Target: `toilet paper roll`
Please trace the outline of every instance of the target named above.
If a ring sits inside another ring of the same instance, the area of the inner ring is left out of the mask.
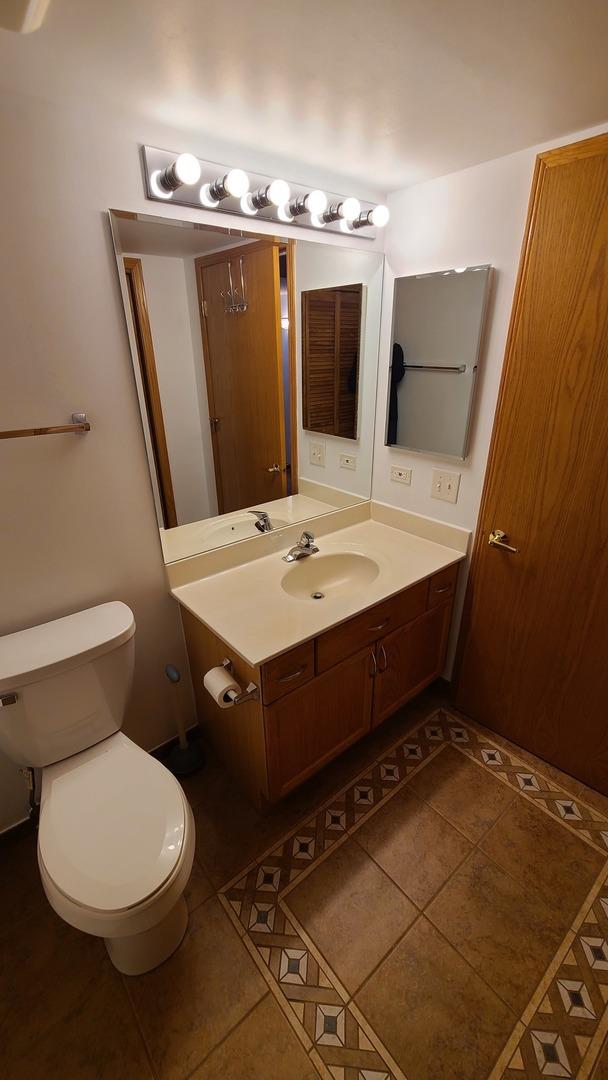
[[[229,690],[237,694],[241,694],[241,687],[234,680],[226,668],[219,666],[208,670],[204,677],[204,686],[218,706],[224,709],[233,706],[233,701],[229,694]]]

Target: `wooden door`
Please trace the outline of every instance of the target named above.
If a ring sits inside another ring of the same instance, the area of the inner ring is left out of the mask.
[[[264,709],[270,800],[278,799],[297,786],[367,732],[370,728],[372,693],[372,650],[366,648],[305,685],[282,698]]]
[[[202,311],[204,354],[219,512],[223,513],[254,505],[261,506],[287,493],[285,428],[282,364],[279,253],[279,245],[260,241],[196,260]],[[238,304],[244,299],[246,310],[238,310]]]
[[[418,693],[442,673],[451,613],[451,602],[434,608],[407,625],[396,630],[379,641],[376,646],[377,674],[374,683],[373,720],[374,726],[394,713],[396,709]]]
[[[540,155],[537,163],[499,401],[461,633],[457,703],[464,712],[601,791],[608,793],[608,304],[608,134]],[[517,553],[488,546],[490,530],[502,529]]]

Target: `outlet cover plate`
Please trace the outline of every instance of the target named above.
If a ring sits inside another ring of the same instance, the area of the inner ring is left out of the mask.
[[[325,467],[325,443],[317,442],[311,442],[309,448],[309,460],[310,464],[320,467]]]
[[[462,474],[433,469],[432,474],[431,497],[451,503],[456,503],[458,498],[459,486]]]
[[[390,468],[390,480],[407,485],[411,485],[412,469],[393,465]]]
[[[354,471],[356,470],[356,456],[348,454],[340,454],[339,465],[340,463],[340,468],[348,469]]]

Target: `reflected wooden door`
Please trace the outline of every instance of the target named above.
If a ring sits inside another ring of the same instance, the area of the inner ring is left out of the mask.
[[[269,501],[284,496],[287,491],[285,430],[282,363],[279,257],[279,244],[260,241],[196,260],[203,328],[204,358],[209,404],[219,511],[224,513],[256,504],[263,508]]]
[[[464,712],[601,791],[608,791],[608,134],[541,155],[537,163],[496,420],[461,633],[457,703]],[[488,546],[489,534],[498,528],[507,534],[506,542],[519,550]]]

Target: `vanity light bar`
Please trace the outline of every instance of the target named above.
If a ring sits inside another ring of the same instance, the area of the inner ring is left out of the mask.
[[[360,234],[369,238],[389,220],[387,207],[362,202],[352,196],[342,196],[289,183],[283,179],[264,176],[202,160],[189,153],[177,154],[144,145],[142,153],[146,193],[151,200],[171,200],[174,204],[263,220],[293,224],[304,227],[352,233],[356,230],[366,230]]]

